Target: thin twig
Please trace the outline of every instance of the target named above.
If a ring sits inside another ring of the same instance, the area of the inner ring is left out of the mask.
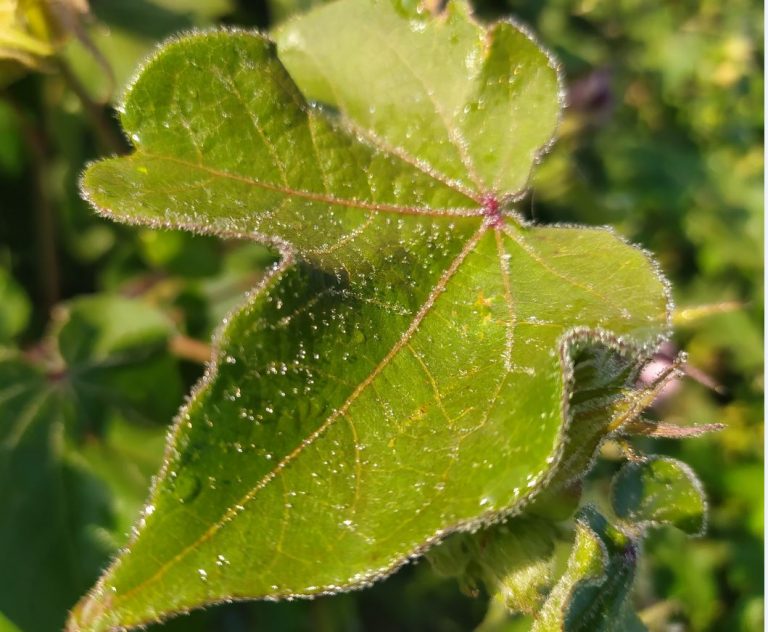
[[[701,305],[676,309],[673,314],[673,324],[681,326],[686,325],[704,318],[711,316],[729,313],[743,309],[747,306],[743,303],[738,301],[725,301],[720,303]]]
[[[34,124],[25,110],[12,96],[6,94],[6,99],[16,114],[25,143],[32,157],[33,186],[36,243],[38,264],[37,269],[39,297],[44,312],[48,313],[60,298],[60,281],[56,235],[55,213],[49,191],[50,155],[50,148],[43,126]]]
[[[206,364],[212,359],[212,350],[211,346],[201,341],[179,334],[171,338],[169,342],[169,350],[171,354],[181,359],[191,361],[200,364]]]

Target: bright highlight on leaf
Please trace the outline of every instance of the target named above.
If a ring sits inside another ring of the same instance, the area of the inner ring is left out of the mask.
[[[228,320],[218,334],[216,359],[176,421],[161,471],[131,543],[72,614],[70,629],[97,630],[136,626],[205,604],[234,599],[275,599],[331,593],[363,586],[389,573],[452,531],[471,529],[517,512],[553,479],[576,415],[570,398],[576,359],[588,345],[602,346],[642,357],[668,332],[667,288],[648,257],[607,230],[531,226],[514,213],[512,203],[523,192],[532,163],[552,137],[560,105],[557,72],[550,58],[513,23],[479,26],[460,2],[436,16],[391,0],[342,0],[286,25],[277,35],[277,47],[262,35],[234,31],[191,35],[168,44],[148,63],[124,99],[122,122],[136,149],[132,155],[92,164],[83,178],[83,192],[99,211],[120,221],[268,241],[280,247],[284,261]],[[586,467],[598,441],[591,440],[570,461],[576,469]],[[604,361],[609,381],[632,368]],[[586,412],[611,410],[613,403],[587,401]]]

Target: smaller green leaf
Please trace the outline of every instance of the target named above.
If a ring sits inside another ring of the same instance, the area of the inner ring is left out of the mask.
[[[556,522],[561,522],[571,518],[577,509],[582,495],[582,484],[580,480],[567,485],[557,484],[544,488],[525,509],[526,514]],[[556,475],[554,481],[558,481]]]
[[[619,518],[644,526],[671,525],[691,535],[701,535],[705,529],[706,521],[706,501],[700,481],[691,468],[681,461],[666,457],[652,457],[642,461],[629,462],[617,473],[612,485],[612,502],[614,511]]]
[[[0,557],[3,567],[0,577],[0,611],[23,630],[52,630],[61,628],[70,601],[86,587],[105,560],[107,553],[93,537],[95,530],[109,522],[109,510],[104,487],[84,469],[66,461],[64,441],[64,415],[70,411],[71,404],[54,382],[49,382],[41,371],[11,354],[0,357],[0,508]],[[46,607],[39,607],[43,599]]]
[[[11,571],[0,573],[0,611],[23,630],[54,630],[62,627],[70,603],[91,583],[117,543],[115,533],[124,533],[135,520],[150,474],[158,466],[165,427],[158,424],[129,427],[127,420],[165,421],[181,399],[181,385],[177,367],[167,351],[167,341],[173,326],[163,314],[144,302],[106,295],[83,298],[61,306],[48,337],[51,344],[46,357],[34,363],[9,351],[0,353],[0,561]],[[143,472],[136,467],[139,457],[145,460]],[[47,607],[38,607],[42,595]]]
[[[15,625],[0,611],[0,632],[23,632]]]
[[[143,302],[114,296],[98,295],[79,299],[68,304],[58,314],[59,322],[55,332],[58,338],[59,350],[64,360],[72,367],[80,363],[102,363],[108,358],[118,356],[121,361],[150,354],[159,347],[163,347],[172,328],[170,323],[164,315]]]
[[[182,386],[176,363],[166,351],[169,337],[173,331],[173,325],[163,313],[145,302],[109,295],[97,295],[78,299],[63,306],[56,315],[56,324],[53,329],[63,364],[58,372],[77,392],[80,410],[76,423],[96,429],[105,423],[108,408],[115,409],[127,418],[140,421],[162,421],[171,417],[182,396]]]
[[[628,536],[612,525],[590,505],[580,510],[576,523],[576,537],[566,570],[553,589],[539,613],[532,628],[533,632],[548,632],[558,630],[569,632],[624,632],[644,630],[644,626],[631,609],[628,598],[635,571],[637,552],[637,544]]]
[[[152,476],[161,464],[166,431],[164,426],[147,426],[128,423],[118,417],[110,422],[100,441],[89,441],[78,450],[78,459],[83,461],[91,471],[107,485],[112,493],[111,507],[113,515],[113,523],[105,534],[115,549],[123,545],[136,519],[140,514]]]
[[[552,582],[554,549],[557,530],[552,522],[537,517],[521,516],[472,534],[460,533],[452,536],[439,546],[426,554],[436,571],[444,575],[457,576],[465,592],[475,593],[479,584],[484,584],[488,592],[500,598],[507,609],[513,612],[532,613],[537,610]]]
[[[140,250],[142,258],[150,265],[167,271],[172,274],[182,276],[188,279],[200,278],[217,274],[220,258],[217,248],[218,243],[213,238],[193,235],[182,231],[168,231],[146,230],[140,233]]]
[[[27,324],[31,309],[30,301],[24,291],[7,270],[0,268],[0,343],[6,343],[23,331]]]

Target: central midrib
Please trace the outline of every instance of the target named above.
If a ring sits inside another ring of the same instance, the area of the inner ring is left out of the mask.
[[[443,217],[479,217],[484,215],[483,209],[477,207],[435,208],[371,202],[360,200],[336,197],[324,193],[295,189],[282,185],[266,182],[244,175],[222,170],[174,156],[157,154],[143,149],[135,154],[132,158],[144,156],[154,160],[162,160],[204,172],[217,177],[231,180],[284,195],[306,199],[331,205],[341,206],[363,210],[408,215]],[[468,202],[476,202],[468,198]]]

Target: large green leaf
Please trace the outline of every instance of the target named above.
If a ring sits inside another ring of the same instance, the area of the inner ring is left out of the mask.
[[[150,61],[126,96],[121,120],[137,149],[132,155],[93,164],[83,178],[84,193],[102,213],[122,221],[267,240],[280,245],[284,261],[220,329],[215,360],[178,419],[160,472],[134,540],[72,614],[71,629],[97,630],[137,625],[203,604],[232,599],[308,596],[361,587],[387,574],[450,531],[472,528],[515,511],[545,485],[559,456],[570,417],[571,351],[589,340],[617,341],[638,352],[663,336],[667,326],[667,291],[650,259],[609,231],[527,225],[509,206],[524,188],[531,162],[551,136],[559,107],[558,81],[551,60],[511,23],[480,28],[457,3],[436,18],[394,3],[346,1],[288,25],[279,37],[293,80],[264,36],[240,32],[197,34],[170,43]],[[360,55],[355,32],[367,18],[368,38],[380,40],[390,62],[360,75],[341,61]],[[316,53],[325,72],[322,83],[305,65]],[[328,48],[320,35],[333,23],[335,46]],[[397,57],[411,61],[411,75],[392,65]],[[326,107],[311,107],[303,97],[326,100]]]

